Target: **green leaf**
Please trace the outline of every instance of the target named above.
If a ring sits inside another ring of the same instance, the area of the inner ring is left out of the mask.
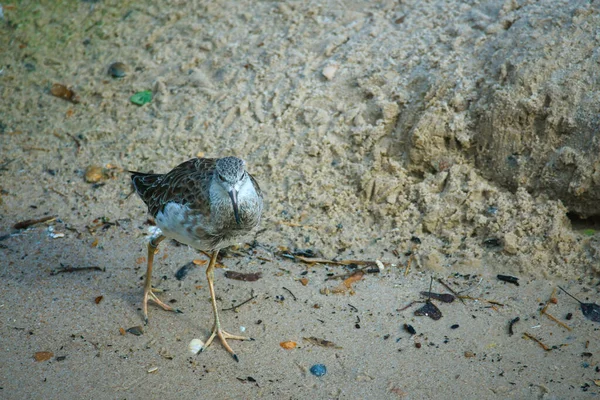
[[[588,236],[592,236],[597,232],[593,229],[585,229],[583,232],[584,235]]]
[[[147,91],[143,91],[136,93],[130,97],[130,101],[135,104],[141,106],[148,103],[152,100],[152,91],[148,90]]]

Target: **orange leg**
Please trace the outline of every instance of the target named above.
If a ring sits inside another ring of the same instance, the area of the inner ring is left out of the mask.
[[[218,253],[218,249],[212,253],[210,262],[206,272],[207,277],[215,321],[213,327],[212,333],[200,351],[201,352],[205,350],[212,342],[215,337],[218,336],[222,344],[235,360],[239,362],[239,358],[238,357],[227,343],[227,339],[238,340],[254,340],[254,339],[242,336],[233,335],[228,333],[221,329],[216,300],[213,282],[214,280],[214,269]]]
[[[147,269],[144,290],[143,303],[142,307],[144,319],[144,323],[148,324],[148,313],[147,308],[148,301],[152,301],[165,310],[180,313],[182,311],[175,309],[161,301],[153,292],[160,292],[160,290],[152,288],[151,281],[153,262],[155,253],[158,246],[166,237],[162,235],[150,240],[148,244],[148,256]]]

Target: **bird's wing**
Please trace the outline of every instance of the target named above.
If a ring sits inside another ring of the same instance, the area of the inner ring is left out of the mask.
[[[209,193],[209,185],[215,167],[216,159],[200,158],[195,158],[182,163],[166,174],[162,175],[150,174],[132,173],[132,179],[137,192],[147,205],[151,215],[156,216],[168,202],[175,202],[186,205],[206,215],[210,214]]]
[[[259,185],[255,178],[249,173],[248,174],[248,175],[250,178],[260,199],[263,199],[263,195]]]

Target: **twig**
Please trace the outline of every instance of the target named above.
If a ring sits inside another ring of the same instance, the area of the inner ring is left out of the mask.
[[[544,311],[543,314],[547,316],[547,317],[555,322],[569,331],[572,331],[572,328],[567,325],[559,320],[555,317],[548,313],[549,312]]]
[[[297,299],[295,295],[287,288],[285,287],[281,287],[285,290],[290,293],[294,300],[295,301],[297,301]]]
[[[68,196],[63,193],[59,191],[52,187],[49,187],[49,188],[51,191],[56,193],[65,198]]]
[[[551,349],[551,348],[544,344],[541,340],[526,332],[524,332],[523,335],[528,338],[534,341],[540,345],[545,351],[550,351]]]
[[[81,146],[81,144],[79,140],[74,136],[68,132],[65,132],[66,134],[67,135],[75,142],[76,146],[76,154],[79,153]]]
[[[400,312],[405,310],[407,309],[413,305],[417,303],[422,303],[419,301],[413,301],[406,306],[402,308],[395,310]]]
[[[252,294],[250,298],[243,302],[232,307],[226,309],[222,309],[221,311],[225,311],[236,310],[243,305],[255,299],[257,296]],[[252,292],[253,294],[253,291]]]
[[[504,307],[505,305],[505,304],[497,302],[497,301],[482,299],[484,298],[476,298],[469,296],[462,295],[458,297],[460,298],[458,299],[464,299],[476,301],[482,301],[486,302],[490,304],[497,305]]]
[[[103,272],[105,271],[105,269],[97,266],[93,266],[76,268],[68,266],[57,269],[51,271],[50,275],[56,275],[60,273],[72,272],[76,272],[90,270],[97,270]]]
[[[449,285],[444,282],[443,279],[439,278],[438,277],[438,282],[441,284],[448,290],[464,304],[465,304],[464,300],[460,297],[458,293],[452,289]]]
[[[511,337],[514,333],[513,328],[514,324],[520,321],[520,317],[516,317],[510,321],[509,324],[509,334]]]
[[[404,276],[406,276],[409,274],[411,263],[414,257],[414,253],[411,249],[411,253],[409,259],[408,259],[406,267],[404,272]],[[414,249],[414,246],[413,247]]]
[[[13,225],[13,228],[19,230],[26,229],[33,225],[35,225],[39,223],[47,222],[55,220],[58,216],[48,216],[37,219],[30,219],[23,221],[17,223]]]

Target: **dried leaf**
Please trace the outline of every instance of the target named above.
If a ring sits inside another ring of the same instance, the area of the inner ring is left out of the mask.
[[[432,302],[428,301],[426,301],[425,305],[414,312],[414,315],[419,316],[428,316],[432,319],[435,320],[439,320],[442,316],[442,314],[440,310]]]
[[[362,271],[358,271],[343,281],[343,285],[347,288],[350,289],[352,286],[352,284],[362,279],[364,272]]]
[[[419,293],[423,296],[441,301],[446,303],[450,303],[454,301],[455,297],[451,294],[446,293],[444,294],[435,293],[433,292],[423,291]]]
[[[280,345],[283,349],[289,350],[293,349],[297,347],[297,343],[293,341],[283,341],[285,342],[281,342]]]
[[[342,347],[341,346],[337,346],[334,342],[314,337],[305,337],[302,339],[314,345],[320,346],[323,347],[329,347],[337,349],[342,349]]]
[[[37,352],[34,354],[34,358],[36,362],[40,362],[45,361],[50,359],[54,356],[53,352],[45,351],[39,351],[41,352]]]

